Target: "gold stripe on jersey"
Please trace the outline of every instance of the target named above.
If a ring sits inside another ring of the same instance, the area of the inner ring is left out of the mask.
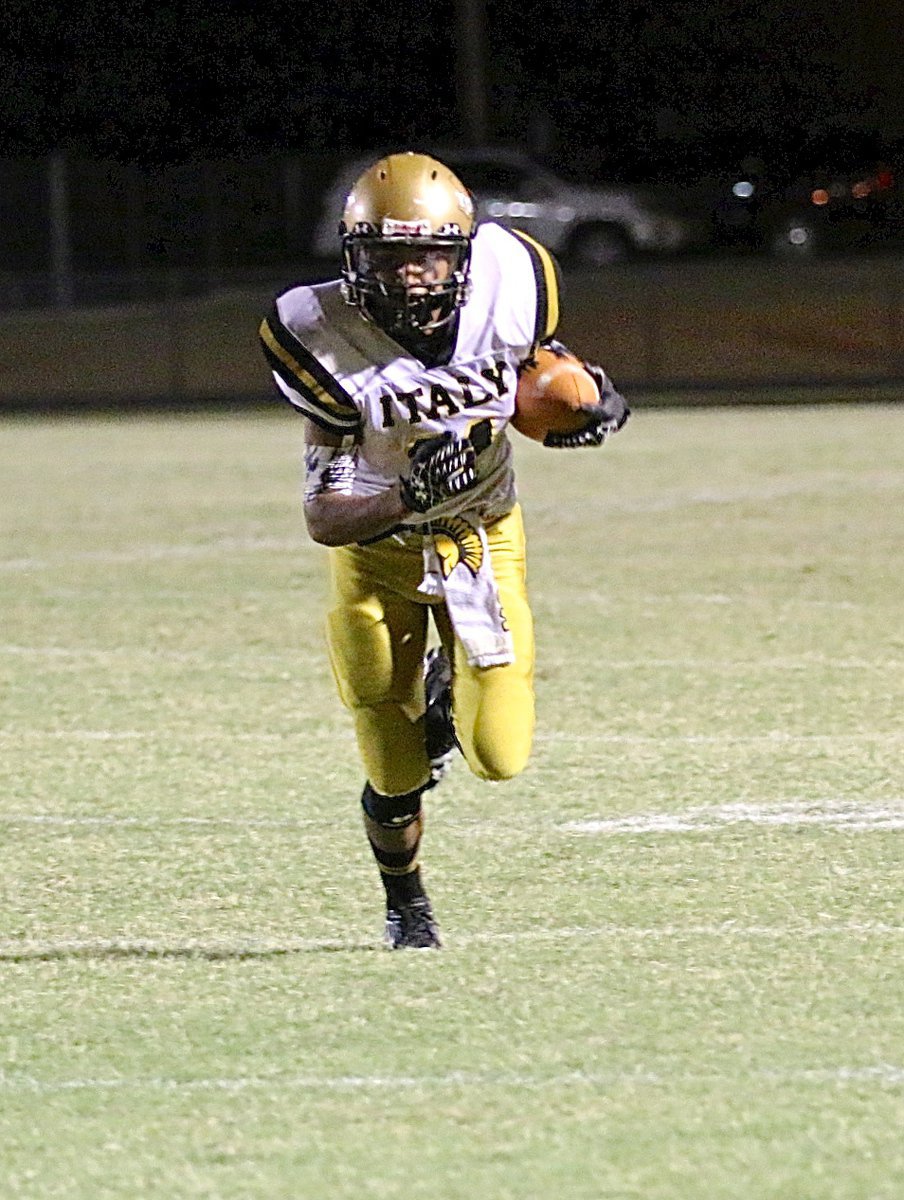
[[[261,322],[259,332],[265,356],[273,370],[300,397],[296,407],[318,425],[332,432],[344,433],[357,428],[360,423],[360,415],[349,395],[321,364],[285,327],[275,311]]]
[[[534,341],[538,343],[552,336],[555,332],[560,320],[560,279],[558,265],[548,250],[528,235],[519,230],[510,230],[527,250],[530,257],[537,288],[537,305],[534,336]]]

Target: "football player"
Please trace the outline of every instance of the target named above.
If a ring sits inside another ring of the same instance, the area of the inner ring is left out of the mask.
[[[506,426],[513,413],[519,368],[555,334],[559,316],[559,275],[551,254],[529,237],[491,222],[477,224],[472,194],[446,166],[421,153],[399,153],[377,161],[353,184],[340,223],[342,279],[285,291],[260,327],[263,348],[280,393],[305,417],[305,519],[311,537],[329,548],[333,601],[326,621],[329,653],[340,697],[351,711],[366,778],[361,799],[365,827],[386,895],[385,941],[391,948],[440,946],[440,937],[418,864],[423,824],[422,800],[459,749],[471,770],[483,780],[506,780],[520,773],[529,758],[534,722],[534,639],[525,581],[525,541]],[[600,368],[591,368],[601,396],[580,432],[546,439],[557,448],[599,445],[628,418],[625,403]]]

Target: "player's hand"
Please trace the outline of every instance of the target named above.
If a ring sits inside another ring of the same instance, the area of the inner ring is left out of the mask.
[[[417,441],[409,452],[411,464],[408,474],[400,479],[402,501],[411,510],[422,513],[472,488],[477,481],[476,454],[474,447],[468,438],[459,439],[448,431],[435,437]]]
[[[630,411],[623,397],[618,393],[601,367],[586,362],[582,365],[596,383],[600,398],[599,404],[586,409],[588,419],[587,424],[576,432],[565,434],[548,433],[543,444],[553,448],[578,448],[586,446],[598,446],[623,427],[630,415]]]

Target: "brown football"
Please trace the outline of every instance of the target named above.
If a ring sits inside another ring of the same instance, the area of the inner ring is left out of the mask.
[[[534,361],[520,371],[515,400],[515,411],[510,423],[522,434],[541,443],[548,433],[574,433],[587,425],[586,408],[600,403],[596,383],[577,358],[572,355],[563,356],[541,346],[534,355]]]

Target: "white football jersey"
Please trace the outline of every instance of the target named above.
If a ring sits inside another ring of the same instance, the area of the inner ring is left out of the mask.
[[[559,318],[558,274],[553,259],[544,248],[525,235],[488,222],[480,225],[472,243],[470,296],[461,309],[449,360],[437,365],[424,364],[343,300],[339,281],[295,287],[280,295],[260,330],[264,350],[280,392],[298,411],[329,432],[355,436],[357,460],[352,493],[372,495],[392,485],[405,471],[412,441],[450,430],[460,437],[473,436],[478,446],[478,487],[430,512],[436,515],[468,510],[479,512],[484,520],[503,515],[514,503],[512,454],[505,430],[513,413],[518,367],[540,341],[553,335]]]

